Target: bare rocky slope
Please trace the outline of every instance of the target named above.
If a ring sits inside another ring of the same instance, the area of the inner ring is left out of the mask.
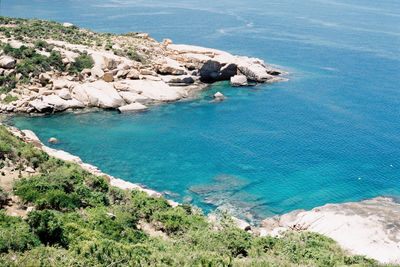
[[[69,109],[78,109],[88,107],[97,107],[107,109],[118,109],[122,112],[145,110],[146,105],[179,100],[191,96],[193,92],[203,89],[209,84],[217,81],[230,80],[233,86],[245,86],[260,83],[280,81],[280,76],[283,72],[267,65],[260,59],[232,55],[223,51],[195,46],[174,44],[168,39],[158,42],[150,38],[148,34],[130,33],[124,35],[102,34],[79,28],[68,23],[61,24],[37,20],[22,20],[3,17],[0,27],[0,37],[3,49],[0,59],[0,75],[14,81],[12,88],[4,89],[0,99],[4,101],[0,106],[0,111],[29,113],[60,112]],[[32,59],[38,61],[39,57],[43,68],[36,68],[29,65]],[[43,64],[46,60],[50,61],[50,66]],[[30,35],[30,30],[38,33]],[[81,64],[82,59],[88,64]]]
[[[400,264],[400,204],[395,202],[393,198],[389,197],[378,197],[371,199],[365,200],[358,202],[352,202],[340,204],[328,204],[324,206],[315,208],[309,211],[303,210],[296,210],[284,215],[266,219],[258,227],[255,231],[263,236],[270,235],[276,236],[283,231],[293,230],[298,231],[307,231],[316,232],[327,236],[333,239],[339,243],[341,247],[355,254],[364,255],[384,263]]]

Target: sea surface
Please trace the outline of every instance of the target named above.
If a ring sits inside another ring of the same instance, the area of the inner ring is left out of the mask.
[[[384,0],[305,0],[192,1],[174,0],[170,1],[90,0],[86,1],[6,0],[1,3],[1,15],[29,18],[36,18],[68,22],[97,31],[120,33],[132,31],[149,32],[157,41],[170,37],[174,42],[217,48],[236,54],[258,57],[289,72],[290,81],[247,88],[233,88],[226,82],[216,84],[200,94],[198,99],[152,107],[145,113],[122,115],[112,111],[103,111],[86,114],[69,114],[40,117],[16,117],[12,120],[18,128],[34,130],[43,142],[54,136],[62,142],[51,146],[79,156],[85,161],[114,176],[161,191],[167,191],[169,198],[195,204],[207,211],[223,206],[244,218],[255,221],[267,216],[285,213],[295,209],[309,209],[332,202],[356,201],[381,195],[400,195],[400,1]],[[209,103],[210,97],[217,90],[230,98],[221,103]]]

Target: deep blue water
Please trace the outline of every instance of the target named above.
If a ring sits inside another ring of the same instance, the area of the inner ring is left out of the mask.
[[[351,0],[209,1],[119,1],[68,1],[8,1],[2,2],[1,15],[67,21],[96,31],[111,32],[144,31],[159,41],[167,37],[178,43],[192,44],[222,49],[237,54],[259,57],[290,72],[290,81],[251,88],[231,88],[228,83],[217,84],[197,100],[153,107],[147,113],[124,115],[113,112],[58,115],[36,118],[20,117],[12,119],[17,127],[34,130],[44,142],[52,136],[62,141],[56,147],[78,155],[85,161],[98,166],[105,172],[133,182],[138,182],[161,191],[167,190],[179,194],[175,199],[182,201],[185,196],[192,196],[195,203],[207,210],[215,207],[202,202],[205,197],[188,190],[190,186],[209,184],[208,189],[212,191],[208,197],[240,207],[255,205],[251,212],[264,217],[301,208],[308,209],[331,202],[353,201],[385,194],[400,195],[400,2],[394,1]],[[215,104],[208,103],[208,95],[219,90],[230,98],[226,102]],[[222,183],[212,185],[212,178],[222,174],[228,175]]]

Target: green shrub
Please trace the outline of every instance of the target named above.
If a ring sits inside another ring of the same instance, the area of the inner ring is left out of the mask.
[[[22,220],[18,217],[14,217],[5,215],[3,211],[0,211],[0,253],[6,253],[10,251],[24,251],[32,248],[40,244],[39,239],[31,231],[28,224]]]
[[[57,70],[62,72],[66,70],[66,68],[63,62],[62,63],[62,58],[60,52],[58,51],[53,50],[50,54],[48,61],[49,59],[49,64],[55,68]]]
[[[18,98],[14,96],[10,95],[12,94],[7,94],[7,96],[5,97],[3,101],[4,103],[9,104],[11,102],[18,100]]]
[[[3,159],[6,157],[4,156],[12,152],[12,149],[10,145],[6,142],[2,140],[0,140],[0,158]]]
[[[91,56],[86,53],[80,53],[80,54],[71,65],[69,71],[71,73],[79,73],[84,69],[91,69],[94,65],[94,61]]]
[[[35,44],[35,48],[40,50],[45,49],[50,45],[45,41],[43,40],[38,39],[40,40],[36,40]]]
[[[67,241],[63,234],[64,228],[63,223],[61,219],[61,213],[56,211],[48,210],[44,210],[42,211],[34,211],[29,213],[27,221],[29,225],[32,230],[39,238],[42,243],[48,245],[53,245],[57,244],[63,246],[67,246]]]
[[[17,267],[22,266],[44,266],[48,267],[71,266],[90,266],[88,260],[82,258],[78,255],[71,251],[62,248],[54,247],[40,246],[27,251],[23,252],[4,254],[0,254],[0,266],[13,266]]]

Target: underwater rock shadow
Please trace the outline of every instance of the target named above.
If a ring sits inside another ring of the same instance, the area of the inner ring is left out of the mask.
[[[249,181],[233,175],[221,174],[212,178],[211,183],[199,185],[189,187],[189,190],[199,196],[202,203],[216,207],[218,210],[222,210],[236,217],[253,223],[257,223],[269,216],[276,215],[279,211],[274,210],[269,207],[267,202],[261,197],[244,191],[247,187],[255,185],[259,183],[258,181]]]

